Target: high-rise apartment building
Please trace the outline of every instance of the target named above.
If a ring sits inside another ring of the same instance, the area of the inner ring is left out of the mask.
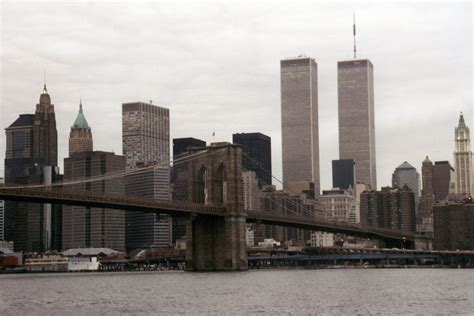
[[[360,218],[362,227],[377,227],[394,229],[403,232],[414,233],[416,228],[415,217],[415,201],[413,191],[405,185],[402,189],[394,189],[387,186],[380,191],[366,191],[361,194]]]
[[[62,245],[63,249],[78,248],[101,247],[105,247],[120,251],[125,250],[125,211],[113,209],[91,207],[71,206],[64,206],[63,213],[62,237],[63,241]],[[64,159],[64,178],[65,182],[81,179],[100,176],[125,170],[125,158],[110,152],[96,151],[76,152],[70,157]],[[117,194],[124,194],[124,183],[123,178],[117,177],[97,181],[68,185],[65,189],[69,190],[102,193]]]
[[[288,182],[297,181],[306,181],[314,183],[316,195],[320,194],[319,147],[318,108],[318,87],[317,64],[312,58],[304,57],[298,57],[281,60],[281,103],[282,149],[283,185],[286,190]]]
[[[93,142],[91,129],[83,113],[82,102],[81,100],[79,108],[79,112],[70,131],[69,144],[69,156],[77,152],[93,151]]]
[[[456,179],[455,192],[456,194],[473,195],[473,184],[474,180],[473,163],[473,156],[470,145],[470,131],[466,124],[462,113],[461,112],[458,125],[455,129],[455,147],[454,156]]]
[[[272,170],[271,147],[271,138],[268,136],[261,133],[238,133],[233,135],[233,143],[243,145],[243,168],[247,170],[254,171],[257,177],[259,186],[261,187],[265,185],[271,185],[272,181]]]
[[[339,151],[340,159],[354,159],[357,169],[357,181],[370,185],[373,190],[377,190],[376,163],[375,138],[374,107],[374,89],[373,66],[369,59],[354,59],[356,60],[341,61],[337,63],[338,75],[338,107],[339,129]]]
[[[126,159],[126,166],[128,170],[145,167],[156,166],[147,173],[128,176],[126,180],[125,191],[128,195],[146,196],[155,199],[170,200],[170,140],[169,109],[155,105],[139,102],[123,103],[122,108],[122,134],[123,154]],[[129,251],[137,248],[162,247],[169,247],[172,243],[172,218],[164,214],[156,214],[141,212],[126,212],[126,246]]]
[[[474,247],[474,204],[448,202],[450,203],[442,203],[434,206],[433,213],[434,231],[433,248],[437,250],[472,250]]]
[[[406,185],[414,192],[416,205],[418,205],[420,188],[419,189],[420,183],[420,176],[415,167],[414,167],[406,161],[397,167],[392,175],[392,187],[397,188],[401,188]]]
[[[449,161],[435,161],[433,168],[433,192],[435,196],[436,201],[440,201],[445,200],[450,193],[454,193],[455,179],[455,172],[454,168],[450,165]]]
[[[356,180],[356,172],[355,163],[353,159],[341,159],[339,160],[332,160],[332,172],[333,188],[339,188],[347,191],[350,187],[354,187]]]

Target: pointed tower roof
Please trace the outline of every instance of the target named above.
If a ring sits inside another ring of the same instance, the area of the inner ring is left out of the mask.
[[[466,126],[465,121],[463,115],[463,114],[461,111],[459,121],[458,128],[464,127],[465,128]]]
[[[45,83],[44,86],[40,96],[39,103],[40,104],[51,104],[51,101],[50,96],[47,90],[46,85]]]
[[[423,159],[423,163],[432,163],[432,162],[427,155],[424,161]]]
[[[405,161],[395,169],[417,169],[411,165],[411,164],[406,161]]]
[[[85,117],[83,113],[82,105],[82,101],[80,101],[79,112],[74,122],[73,127],[80,128],[90,128]]]

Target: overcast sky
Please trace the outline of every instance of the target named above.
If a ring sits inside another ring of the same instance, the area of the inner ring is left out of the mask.
[[[338,158],[337,87],[336,61],[350,58],[352,53],[352,12],[356,10],[358,51],[360,57],[370,59],[374,65],[377,178],[379,187],[390,184],[393,169],[406,160],[420,170],[422,161],[428,154],[432,160],[453,160],[454,128],[458,121],[460,111],[464,112],[467,124],[472,128],[473,116],[473,26],[471,2],[409,3],[339,2],[335,4],[286,1],[263,2],[197,1],[193,4],[166,2],[162,3],[78,2],[68,4],[53,2],[20,3],[9,1],[0,3],[1,17],[1,60],[0,129],[4,130],[22,113],[33,113],[43,86],[43,72],[46,68],[48,90],[55,108],[58,133],[60,166],[67,155],[69,130],[76,116],[80,97],[83,103],[85,115],[92,129],[95,149],[121,153],[121,103],[153,100],[154,104],[170,108],[172,138],[193,136],[208,141],[231,141],[231,134],[238,132],[261,132],[272,137],[273,173],[281,179],[280,59],[304,54],[314,58],[318,64],[321,188],[331,188],[331,160]],[[0,140],[0,160],[5,158],[5,135]]]

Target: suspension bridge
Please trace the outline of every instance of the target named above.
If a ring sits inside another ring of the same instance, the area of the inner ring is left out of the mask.
[[[195,271],[212,270],[247,270],[246,223],[255,223],[300,228],[316,231],[322,231],[338,233],[385,241],[389,245],[399,245],[402,240],[406,246],[413,245],[415,238],[413,234],[398,231],[376,228],[366,228],[348,223],[328,220],[317,216],[303,207],[297,212],[290,208],[283,214],[268,210],[244,210],[243,203],[242,163],[242,146],[225,143],[218,143],[207,147],[190,149],[186,157],[174,163],[186,162],[189,174],[188,185],[188,201],[165,201],[144,197],[78,191],[67,188],[90,182],[107,180],[147,171],[147,168],[157,167],[152,165],[141,169],[120,172],[48,185],[18,186],[0,185],[0,199],[17,201],[117,209],[131,211],[160,213],[187,217],[187,237],[186,268]]]

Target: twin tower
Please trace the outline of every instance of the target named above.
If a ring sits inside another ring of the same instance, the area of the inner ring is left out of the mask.
[[[285,59],[281,61],[281,107],[282,129],[283,179],[284,185],[287,190],[295,183],[308,182],[313,182],[316,194],[320,193],[319,144],[318,101],[318,67],[314,59],[301,56],[296,58]],[[339,138],[339,159],[353,159],[357,169],[357,180],[369,185],[373,189],[377,189],[376,174],[375,131],[374,118],[374,98],[373,65],[368,59],[355,59],[337,62]]]

